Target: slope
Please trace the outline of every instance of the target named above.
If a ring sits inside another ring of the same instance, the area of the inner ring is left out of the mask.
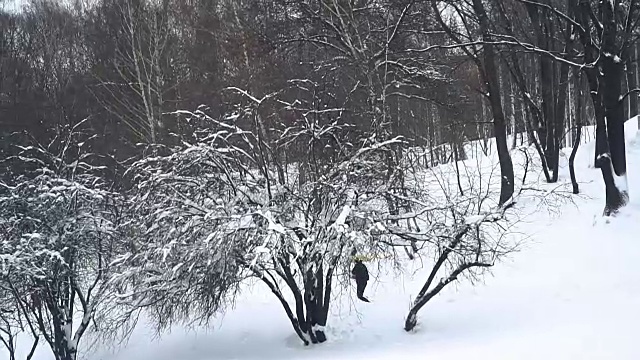
[[[636,141],[636,120],[627,123],[629,178],[632,203],[615,218],[608,220],[601,218],[604,194],[600,172],[590,166],[594,143],[589,143],[581,148],[576,161],[576,168],[583,195],[550,212],[532,212],[512,230],[524,240],[522,250],[494,268],[493,274],[475,287],[464,281],[446,290],[422,310],[417,331],[405,334],[402,325],[412,297],[418,290],[426,275],[417,261],[415,273],[399,274],[384,267],[369,266],[374,278],[366,294],[375,301],[370,304],[353,301],[355,289],[350,288],[333,307],[328,343],[317,347],[303,347],[293,335],[282,309],[261,286],[257,285],[226,314],[216,328],[178,329],[155,340],[150,329],[138,328],[129,343],[117,348],[97,346],[84,354],[88,360],[148,360],[277,359],[468,359],[640,359],[633,330],[640,319],[640,261],[640,244],[637,240],[640,212],[640,179],[633,170],[640,164],[640,141]],[[565,156],[561,181],[569,182]],[[37,359],[48,359],[47,349],[41,348]]]

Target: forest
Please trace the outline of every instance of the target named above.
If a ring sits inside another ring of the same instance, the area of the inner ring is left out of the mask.
[[[585,130],[594,129],[596,145],[592,165],[601,171],[606,197],[602,215],[613,216],[629,202],[624,123],[639,114],[638,47],[640,0],[27,0],[20,2],[0,1],[0,347],[17,360],[16,342],[30,341],[30,360],[37,347],[49,347],[55,360],[75,360],[88,332],[109,341],[125,340],[144,315],[161,335],[177,324],[208,324],[246,292],[244,285],[255,280],[268,288],[302,344],[322,344],[336,289],[349,285],[348,271],[356,254],[387,260],[402,271],[404,261],[425,257],[430,273],[398,327],[413,331],[420,311],[445,287],[463,279],[479,279],[517,246],[504,240],[520,200],[568,201],[581,190],[572,164]],[[531,163],[539,162],[546,183],[557,183],[563,150],[569,148],[570,190],[542,194],[530,185]],[[472,157],[497,157],[496,168],[487,171],[465,165]]]

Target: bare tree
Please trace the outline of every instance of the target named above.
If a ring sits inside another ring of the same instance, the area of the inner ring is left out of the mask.
[[[514,194],[514,175],[513,164],[509,152],[506,135],[506,123],[501,96],[499,77],[497,71],[498,60],[493,43],[491,24],[484,3],[480,0],[474,0],[470,3],[464,2],[453,4],[445,4],[445,9],[454,13],[462,23],[452,25],[466,30],[466,33],[455,30],[443,18],[443,9],[439,8],[442,2],[431,0],[432,8],[438,22],[451,39],[476,65],[480,74],[493,116],[494,133],[502,176],[502,181],[500,197],[500,204],[506,204]],[[471,20],[477,27],[480,33],[473,33],[468,25]],[[477,38],[481,39],[478,46]],[[474,17],[470,18],[471,13]]]
[[[147,1],[123,0],[118,2],[113,6],[105,6],[104,8],[118,13],[120,20],[120,32],[125,40],[120,42],[111,61],[118,78],[101,78],[99,85],[100,90],[95,92],[105,108],[115,116],[133,132],[138,140],[147,143],[154,144],[160,141],[168,126],[165,122],[164,115],[170,108],[167,97],[176,85],[171,79],[171,69],[173,65],[171,57],[173,35],[169,5],[169,1],[165,0],[156,5]]]
[[[534,61],[538,73],[531,77],[525,76],[522,70],[527,55],[522,53],[519,46],[507,50],[505,57],[530,114],[534,121],[529,123],[531,137],[545,166],[544,173],[548,182],[557,182],[560,150],[565,133],[566,108],[568,89],[570,64],[563,62],[556,62],[551,56],[537,56]],[[574,52],[574,38],[571,24],[567,24],[565,18],[559,18],[553,12],[547,0],[537,3],[524,2],[521,9],[516,2],[512,3],[496,2],[493,5],[498,15],[494,21],[498,30],[507,35],[496,34],[497,45],[501,43],[497,39],[520,39],[520,41],[530,42],[539,48],[555,54],[560,54],[569,59],[576,56]],[[523,24],[521,19],[525,12],[530,22]],[[529,39],[531,29],[534,34],[533,39]],[[559,3],[558,9],[563,11],[566,7],[562,8]]]
[[[519,1],[526,4],[548,12],[566,24],[565,46],[562,52],[530,44],[510,35],[498,36],[501,40],[493,43],[503,45],[516,45],[562,64],[577,67],[585,73],[594,109],[596,121],[596,141],[595,164],[601,169],[605,184],[606,200],[604,215],[610,215],[615,213],[628,202],[628,196],[624,131],[624,99],[636,90],[632,89],[625,94],[621,93],[624,70],[624,65],[629,57],[631,45],[636,42],[635,30],[638,24],[637,20],[640,16],[637,1],[608,1],[570,0],[566,9],[544,2]],[[570,42],[576,34],[580,41],[581,51],[570,56],[571,49]],[[562,78],[566,78],[568,71],[567,66],[561,66]]]
[[[398,216],[388,216],[379,219],[383,225],[380,229],[379,234],[384,242],[391,246],[403,246],[407,241],[417,244],[419,256],[433,256],[433,261],[427,278],[413,301],[405,322],[404,329],[411,332],[417,324],[417,313],[447,286],[463,276],[475,280],[481,277],[486,270],[515,250],[517,243],[512,241],[505,235],[514,220],[510,220],[505,216],[510,212],[514,212],[515,198],[504,204],[499,204],[494,200],[496,185],[493,171],[486,173],[475,172],[462,163],[462,177],[456,174],[451,167],[415,171],[412,176],[421,186],[410,186],[409,195],[405,200],[416,204],[416,211]]]

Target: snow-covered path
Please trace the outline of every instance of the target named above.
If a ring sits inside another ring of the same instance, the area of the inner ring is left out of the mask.
[[[584,146],[577,159],[577,171],[584,197],[574,199],[575,204],[564,204],[556,215],[537,211],[513,230],[527,235],[522,250],[494,268],[493,274],[475,287],[463,282],[446,290],[421,311],[416,333],[405,333],[402,328],[412,295],[416,293],[425,277],[424,271],[417,271],[413,278],[390,273],[378,274],[372,268],[372,275],[380,277],[370,283],[367,293],[374,302],[369,304],[346,299],[332,306],[328,343],[315,347],[303,347],[295,337],[282,310],[259,285],[223,317],[217,327],[188,332],[177,330],[153,341],[145,329],[138,329],[126,347],[111,351],[103,350],[84,354],[92,360],[329,359],[404,359],[581,359],[640,359],[640,348],[637,344],[635,330],[640,322],[640,180],[635,170],[640,164],[640,142],[635,142],[636,125],[630,122],[628,129],[630,141],[628,155],[631,204],[608,224],[600,216],[603,205],[603,186],[599,171],[586,166],[592,155],[592,145]],[[38,360],[49,359],[48,350],[42,346]]]

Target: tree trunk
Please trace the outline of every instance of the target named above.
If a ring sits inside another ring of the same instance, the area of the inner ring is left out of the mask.
[[[573,146],[569,161],[569,167],[573,193],[575,194],[579,194],[579,186],[576,179],[574,163],[576,154],[580,144],[581,140],[583,121],[582,117],[583,99],[582,88],[583,90],[580,72],[576,72],[575,77],[575,90],[574,94],[575,100],[575,113],[574,117],[576,130],[573,139]]]
[[[510,111],[510,118],[512,129],[512,136],[513,136],[512,140],[511,149],[515,149],[517,145],[517,138],[519,130],[517,126],[516,115],[516,109],[515,102],[516,104],[514,85],[511,79],[508,81],[509,85]]]
[[[610,157],[605,153],[600,153],[598,158],[605,182],[607,188],[606,193],[606,199],[605,214],[608,215],[615,213],[628,202],[628,193],[626,175],[626,151],[624,129],[624,109],[621,102],[618,100],[621,92],[622,69],[620,64],[616,64],[613,60],[608,60],[604,59],[604,77],[603,81],[604,93],[604,114],[606,121],[606,132],[609,147]]]
[[[617,20],[612,3],[602,4],[604,32],[603,37],[603,52],[610,55],[601,56],[602,68],[602,86],[604,105],[604,113],[606,120],[611,167],[607,166],[608,161],[606,157],[601,158],[603,175],[607,189],[605,214],[609,215],[615,213],[628,202],[628,194],[626,174],[626,151],[624,129],[625,118],[623,104],[620,100],[622,79],[624,72],[624,65],[617,56],[616,42]]]
[[[576,135],[573,140],[574,141],[572,150],[571,154],[569,158],[569,167],[573,194],[579,194],[579,186],[576,179],[574,163],[576,154],[579,147],[582,131],[582,125],[581,121],[578,117],[576,120]]]
[[[76,345],[72,344],[71,336],[73,307],[73,298],[71,288],[62,285],[62,289],[58,288],[48,289],[44,302],[51,317],[51,327],[52,337],[50,343],[51,348],[54,354],[55,360],[75,360],[77,353]],[[41,332],[47,331],[41,326]]]
[[[305,283],[305,304],[307,309],[306,324],[305,329],[310,338],[312,343],[324,343],[327,339],[324,331],[324,327],[326,324],[327,314],[324,313],[325,309],[323,305],[324,295],[324,274],[323,267],[320,259],[320,263],[317,267],[317,272],[309,269],[307,273],[307,277]]]
[[[556,99],[553,124],[553,141],[554,145],[553,149],[552,158],[554,159],[552,171],[552,182],[554,183],[558,181],[559,173],[559,159],[565,124],[567,95],[568,91],[568,85],[570,80],[569,71],[569,65],[564,63],[560,65],[560,70],[559,79],[560,83]],[[569,39],[571,34],[566,34],[567,44],[565,49],[565,53],[569,53],[572,47]]]
[[[543,117],[542,113],[537,105],[533,100],[527,87],[527,81],[525,75],[520,66],[519,61],[514,52],[510,53],[511,65],[512,65],[511,69],[520,92],[523,102],[522,106],[523,112],[523,119],[525,128],[529,141],[529,145],[533,143],[542,163],[542,168],[546,181],[550,183],[552,180],[550,175],[545,153],[543,146],[541,143],[543,137],[539,135],[540,141],[536,138],[536,132],[535,127],[543,122]]]
[[[445,263],[451,253],[457,250],[464,236],[470,231],[469,227],[460,230],[447,246],[442,251],[432,269],[427,280],[419,292],[405,320],[404,331],[410,331],[414,329],[417,324],[417,314],[421,308],[425,305],[439,293],[448,285],[454,281],[463,273],[471,268],[482,267],[490,267],[491,264],[476,262],[464,262],[457,265],[454,270],[445,277],[441,278],[435,286],[431,287],[439,271]]]
[[[439,292],[444,286],[438,286],[434,289],[430,290],[432,284],[438,272],[445,262],[452,251],[454,251],[459,244],[466,233],[466,231],[461,231],[452,240],[448,246],[442,250],[425,283],[414,300],[411,308],[406,318],[404,327],[405,331],[410,331],[414,329],[417,324],[417,314],[421,308]],[[444,282],[441,280],[440,285]]]
[[[636,43],[632,45],[633,49],[633,81],[636,88],[640,85],[640,67],[639,58],[640,54],[639,49],[640,46],[637,41]],[[636,115],[640,115],[640,98],[640,94],[631,94],[635,99],[635,107],[631,109],[632,113]],[[640,116],[637,119],[638,123],[638,127],[640,130]]]
[[[507,143],[506,132],[506,123],[501,101],[499,80],[496,67],[496,61],[495,50],[491,42],[489,20],[483,4],[482,0],[473,0],[474,11],[477,15],[484,43],[483,46],[483,77],[488,90],[489,99],[493,115],[494,132],[501,173],[501,189],[499,203],[501,205],[505,203],[513,196],[514,190],[514,170]]]
[[[6,329],[0,329],[0,344],[4,347],[6,352],[8,352],[9,358],[8,360],[17,360],[16,358],[15,339],[14,335],[12,331],[12,326],[6,321]]]
[[[54,347],[53,352],[56,360],[75,360],[77,353],[76,349],[69,345],[69,341],[66,337],[64,329],[55,327],[54,332],[55,332]]]
[[[626,74],[628,89],[631,90],[638,88],[638,73],[637,44],[633,44],[631,51],[630,49],[631,58],[627,65]],[[638,94],[636,93],[631,93],[628,97],[628,119],[635,117],[638,113],[638,105],[639,107]]]
[[[261,271],[253,269],[254,274],[264,283],[268,286],[271,291],[277,298],[285,311],[288,318],[295,332],[305,346],[309,345],[309,341],[305,336],[305,332],[299,319],[304,319],[304,313],[302,313],[302,302],[301,295],[297,287],[292,287],[287,278],[286,282],[294,294],[296,306],[296,310],[297,318],[276,284]],[[286,275],[290,275],[289,271]]]
[[[32,359],[36,349],[37,349],[39,343],[39,339],[40,339],[39,335],[34,335],[34,340],[33,342],[30,350],[26,357],[26,360],[30,360]]]
[[[617,48],[617,20],[612,2],[602,2],[598,4],[599,12],[602,17],[602,49],[595,48],[589,31],[581,32],[582,43],[585,48],[585,61],[597,63],[597,67],[584,69],[589,85],[596,117],[596,142],[595,165],[601,169],[605,185],[606,202],[604,212],[605,216],[614,214],[628,202],[628,193],[626,175],[626,155],[624,131],[624,111],[623,104],[620,99],[624,63],[620,59],[620,52]],[[586,29],[590,29],[592,10],[589,2],[580,1],[577,21]]]
[[[542,117],[538,133],[541,145],[544,152],[548,168],[551,172],[550,182],[558,182],[559,157],[563,134],[565,119],[565,108],[569,69],[567,64],[555,64],[551,58],[543,56],[538,59],[539,63],[540,86],[542,99]],[[545,7],[527,3],[526,7],[528,15],[534,27],[537,45],[544,49],[554,50],[553,39],[557,32],[554,27],[551,15]],[[564,53],[570,53],[572,45],[570,28],[565,36],[565,46]],[[550,5],[548,0],[542,0],[541,4]]]
[[[631,117],[631,108],[630,103],[632,94],[631,93],[629,97],[628,95],[624,102],[624,106],[623,110],[625,114],[625,119],[630,119]],[[625,75],[627,75],[623,77],[624,84],[623,91],[630,91],[632,88],[630,84],[630,78],[629,80],[630,75],[628,69],[625,70]]]

